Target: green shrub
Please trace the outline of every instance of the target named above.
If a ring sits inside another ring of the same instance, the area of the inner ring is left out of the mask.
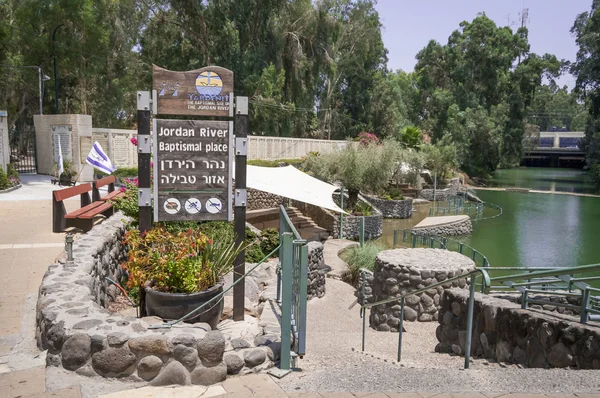
[[[390,187],[388,187],[387,192],[390,199],[388,200],[404,200],[404,197],[401,190],[396,187],[392,186]]]
[[[260,247],[265,256],[275,250],[279,244],[279,233],[278,229],[272,228],[268,228],[261,231],[260,241],[261,239]]]
[[[348,269],[343,277],[346,282],[356,286],[360,283],[360,270],[365,269],[373,271],[375,264],[377,254],[385,249],[384,245],[374,242],[367,242],[362,248],[359,246],[353,246],[346,250],[341,254],[341,258],[348,264]]]
[[[133,177],[138,176],[138,168],[136,167],[122,167],[124,168],[119,168],[112,173],[111,175],[115,176],[116,177]],[[99,170],[95,170],[95,173],[103,176],[107,176],[108,174]]]
[[[20,177],[18,173],[12,164],[8,164],[7,169],[7,176],[10,180],[11,176],[13,178],[15,178],[20,181]]]
[[[13,185],[11,185],[7,175],[1,167],[0,169],[0,190],[2,190],[10,188]]]
[[[372,214],[372,208],[369,204],[362,201],[359,201],[355,206],[353,211],[354,215],[369,216],[373,215]]]

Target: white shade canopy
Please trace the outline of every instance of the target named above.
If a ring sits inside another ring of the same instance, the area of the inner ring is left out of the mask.
[[[340,188],[319,180],[299,170],[292,166],[280,167],[263,167],[247,165],[247,186],[251,188],[318,206],[330,210],[340,213],[345,213],[334,201],[332,197],[333,192]]]

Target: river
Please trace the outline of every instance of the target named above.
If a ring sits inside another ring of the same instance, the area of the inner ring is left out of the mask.
[[[501,206],[504,214],[497,218],[473,222],[473,235],[459,238],[485,255],[492,266],[525,266],[529,267],[570,266],[600,263],[600,198],[568,195],[478,190],[477,194],[482,200]],[[490,185],[496,186],[523,187],[539,190],[586,193],[593,192],[592,187],[587,183],[583,172],[570,169],[520,169],[496,171],[495,179]],[[385,220],[383,241],[391,245],[394,229],[410,228],[428,216],[430,205],[420,205],[410,220]]]

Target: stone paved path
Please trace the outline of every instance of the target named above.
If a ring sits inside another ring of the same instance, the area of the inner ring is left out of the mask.
[[[336,279],[341,279],[344,273],[347,269],[347,264],[338,257],[338,253],[344,249],[351,246],[356,246],[358,242],[342,239],[330,239],[324,242],[324,250],[323,252],[325,265],[331,268],[327,275],[328,277]]]

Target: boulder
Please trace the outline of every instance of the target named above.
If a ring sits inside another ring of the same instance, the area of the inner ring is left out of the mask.
[[[188,347],[184,345],[176,345],[173,351],[173,356],[176,360],[180,362],[189,369],[194,369],[196,365],[198,358],[198,354],[197,350],[191,347]]]
[[[210,363],[217,363],[222,361],[223,356],[225,348],[225,340],[222,335],[220,331],[209,331],[203,339],[198,342],[197,347],[198,354],[201,360]]]
[[[137,367],[139,377],[147,381],[154,379],[159,373],[162,367],[163,363],[161,359],[153,355],[149,355],[151,356],[144,357],[139,363]]]
[[[191,373],[191,383],[195,385],[202,385],[206,386],[221,382],[226,379],[228,370],[227,365],[223,362],[215,366],[211,367],[199,367]]]
[[[167,355],[171,353],[171,350],[168,344],[165,336],[143,336],[145,337],[140,337],[129,340],[129,348],[134,351],[138,351],[146,353],[162,355]]]
[[[244,366],[245,362],[244,361],[239,355],[235,354],[226,354],[224,357],[224,361],[226,365],[227,369],[227,374],[238,374]]]
[[[166,366],[150,383],[151,386],[181,385],[190,385],[190,374],[186,369],[181,363],[177,361],[173,361]]]
[[[259,365],[265,362],[266,358],[266,353],[261,349],[254,349],[244,352],[244,360],[247,366],[251,368]]]
[[[67,339],[63,346],[61,354],[63,367],[70,370],[75,370],[85,364],[90,356],[91,352],[91,338],[86,334],[78,333]]]
[[[106,375],[113,374],[121,374],[126,372],[130,367],[136,363],[136,356],[131,352],[127,346],[120,347],[109,347],[99,352],[94,353],[92,356],[92,366],[98,373]]]

